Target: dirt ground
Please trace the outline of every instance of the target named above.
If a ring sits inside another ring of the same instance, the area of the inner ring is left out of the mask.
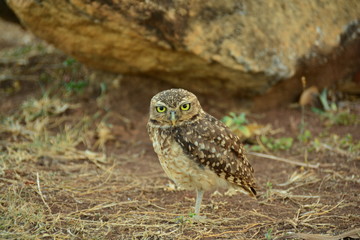
[[[162,170],[146,132],[146,126],[150,98],[159,91],[172,87],[159,80],[136,76],[124,76],[91,70],[38,40],[29,43],[7,46],[1,50],[0,69],[0,238],[7,239],[327,239],[331,236],[344,234],[335,239],[349,239],[360,238],[360,165],[359,150],[360,130],[358,121],[345,124],[324,124],[325,120],[307,108],[303,115],[300,108],[285,107],[264,112],[248,112],[239,101],[237,105],[202,95],[198,96],[204,109],[218,118],[222,118],[231,111],[238,113],[245,111],[250,122],[268,126],[267,136],[272,138],[289,137],[294,139],[293,147],[285,150],[265,149],[265,153],[286,159],[282,161],[251,155],[247,155],[255,170],[259,199],[253,199],[239,193],[233,195],[224,191],[205,193],[201,210],[206,219],[196,222],[192,217],[195,200],[195,192],[177,190]],[[304,141],[298,140],[302,116],[310,136]],[[356,99],[349,104],[350,113],[356,116],[360,113],[360,103]],[[258,143],[254,137],[246,141],[250,147]],[[310,164],[308,166],[298,166],[289,160]]]

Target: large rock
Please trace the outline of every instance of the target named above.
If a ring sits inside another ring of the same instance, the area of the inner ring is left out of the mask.
[[[313,0],[309,1],[299,0],[269,0],[265,1],[243,0],[229,0],[225,1],[213,0],[204,1],[188,0],[109,0],[105,1],[97,0],[8,0],[9,6],[14,10],[25,26],[38,36],[87,64],[100,69],[129,74],[144,74],[172,82],[174,86],[183,87],[193,91],[222,94],[225,89],[230,95],[251,96],[274,92],[273,86],[281,85],[280,90],[286,93],[282,95],[278,93],[273,95],[278,97],[274,104],[282,100],[289,100],[302,91],[301,87],[295,89],[291,82],[299,82],[300,75],[313,71],[312,66],[320,70],[315,75],[321,75],[321,68],[332,62],[327,58],[342,58],[341,63],[347,63],[347,54],[352,56],[346,69],[336,79],[353,73],[360,64],[360,53],[356,57],[351,55],[355,51],[360,51],[359,31],[360,0]],[[329,84],[336,80],[334,74],[327,81],[318,82],[319,85]],[[308,75],[308,81],[314,84],[317,80]],[[354,50],[341,52],[349,46]],[[293,79],[287,85],[281,82]]]

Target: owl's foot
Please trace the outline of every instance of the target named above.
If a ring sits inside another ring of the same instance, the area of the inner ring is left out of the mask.
[[[193,220],[197,222],[202,222],[206,220],[206,216],[194,214],[192,217]]]
[[[175,218],[175,223],[189,223],[198,222],[202,222],[206,220],[206,216],[198,215],[195,213],[190,213],[186,216],[179,216]]]

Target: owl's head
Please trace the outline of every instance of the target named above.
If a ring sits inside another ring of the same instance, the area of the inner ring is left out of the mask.
[[[151,99],[150,106],[150,122],[156,125],[164,127],[177,126],[194,121],[198,118],[203,111],[199,102],[196,96],[192,93],[186,90],[182,89],[169,89],[161,92],[157,94]]]

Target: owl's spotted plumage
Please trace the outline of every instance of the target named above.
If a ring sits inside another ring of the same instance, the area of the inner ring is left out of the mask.
[[[240,139],[235,135],[220,121],[203,111],[195,95],[183,89],[171,89],[159,93],[152,98],[150,105],[150,116],[148,124],[148,131],[153,144],[154,149],[166,174],[179,186],[185,189],[193,189],[197,191],[197,199],[194,213],[199,214],[203,191],[219,188],[227,188],[231,187],[240,188],[246,191],[250,196],[256,196],[255,185],[253,174],[253,169],[245,156]]]

